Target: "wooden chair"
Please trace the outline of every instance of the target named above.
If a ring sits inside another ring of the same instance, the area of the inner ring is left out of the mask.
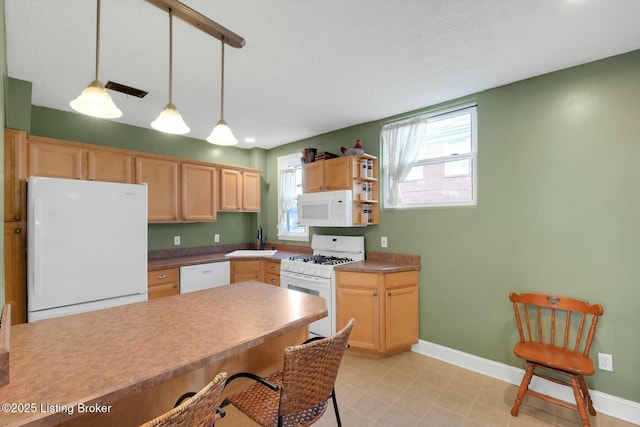
[[[215,421],[223,416],[224,412],[219,412],[218,407],[221,401],[221,394],[226,382],[227,374],[224,372],[218,374],[213,380],[197,393],[187,393],[180,398],[173,409],[142,425],[141,427],[155,427],[159,426],[166,427],[210,427],[214,425]]]
[[[333,336],[325,338],[308,340],[302,345],[286,347],[285,351],[283,369],[264,378],[245,372],[236,374],[230,377],[228,382],[240,377],[247,377],[258,381],[242,391],[225,399],[220,407],[232,404],[255,422],[264,427],[281,426],[308,426],[317,421],[324,413],[328,405],[328,398],[332,399],[338,424],[341,425],[334,387],[338,371],[344,352],[347,347],[347,341],[355,320],[351,319],[343,329]]]
[[[546,401],[578,412],[583,426],[590,426],[587,409],[591,415],[596,415],[584,376],[594,374],[595,366],[589,355],[599,317],[603,314],[603,307],[599,304],[591,305],[586,302],[566,297],[530,293],[518,294],[510,292],[510,300],[512,301],[520,340],[514,347],[514,355],[526,361],[526,369],[511,411],[512,416],[517,416],[525,394],[531,395]],[[529,389],[530,381],[534,375],[553,382],[571,387],[576,401],[576,406]],[[545,373],[538,373],[537,369],[550,373],[559,374],[560,378],[550,376]]]

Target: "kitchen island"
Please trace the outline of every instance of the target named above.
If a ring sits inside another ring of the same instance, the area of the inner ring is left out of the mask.
[[[306,336],[307,325],[327,315],[325,299],[256,282],[245,282],[226,286],[139,303],[12,327],[10,333],[10,383],[0,389],[0,425],[136,425],[169,410],[177,398],[186,391],[197,391],[219,371],[226,370],[230,375],[240,370],[250,370],[261,374],[281,366],[284,346],[300,343]]]

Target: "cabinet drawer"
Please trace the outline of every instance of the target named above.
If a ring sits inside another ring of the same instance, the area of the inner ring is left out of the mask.
[[[265,283],[276,286],[280,286],[280,276],[278,275],[267,273],[265,275]]]
[[[410,286],[417,286],[418,282],[418,270],[412,271],[405,271],[401,272],[389,273],[385,274],[385,288],[390,289],[394,288],[398,288]]]
[[[148,271],[148,286],[159,285],[169,283],[178,282],[179,272],[178,268],[170,268],[172,269],[167,269]]]
[[[266,261],[265,264],[265,274],[270,274],[279,275],[280,273],[280,262]]]
[[[374,273],[346,272],[339,272],[338,270],[336,277],[336,284],[340,287],[352,287],[363,288],[378,289],[379,285],[379,281],[382,276],[378,274]]]
[[[177,282],[170,283],[166,283],[156,284],[149,285],[148,290],[148,300],[174,295],[178,295],[180,290]]]

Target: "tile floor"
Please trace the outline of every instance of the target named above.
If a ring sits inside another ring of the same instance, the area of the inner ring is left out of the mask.
[[[407,427],[418,426],[422,427],[497,426],[520,426],[524,427],[553,426],[582,426],[577,413],[529,396],[525,398],[518,417],[511,417],[510,409],[517,390],[516,386],[412,352],[402,354],[383,359],[367,359],[346,354],[341,366],[336,386],[336,390],[342,422],[345,427]],[[592,427],[625,427],[635,425],[603,414],[599,414],[591,419]],[[316,426],[336,426],[334,411],[331,404],[323,417]]]

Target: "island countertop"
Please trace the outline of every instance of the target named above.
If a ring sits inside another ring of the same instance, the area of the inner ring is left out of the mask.
[[[327,315],[325,299],[256,282],[245,282],[236,284],[97,311],[11,327],[10,383],[0,389],[0,404],[16,404],[14,408],[3,406],[0,415],[0,425],[55,425],[70,418],[66,412],[56,412],[56,405],[75,408],[112,405],[122,398],[259,345],[270,339],[306,325]],[[17,404],[32,404],[33,411],[27,411]]]

